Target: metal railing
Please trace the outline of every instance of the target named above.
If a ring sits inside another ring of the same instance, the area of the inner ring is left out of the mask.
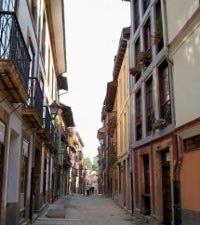
[[[55,143],[55,129],[53,124],[52,121],[50,113],[48,107],[44,107],[46,108],[46,111],[44,121],[44,127],[48,132],[52,142]]]
[[[19,71],[24,84],[25,89],[28,91],[28,85],[29,75],[30,63],[31,59],[22,34],[16,15],[12,12],[0,12],[0,60],[13,60],[16,64],[17,67]]]
[[[43,117],[43,93],[40,87],[39,82],[37,78],[30,78],[29,81],[29,96],[28,105],[32,107],[35,107],[36,108],[38,112],[42,119]]]

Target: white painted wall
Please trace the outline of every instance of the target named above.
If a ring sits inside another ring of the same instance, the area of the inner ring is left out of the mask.
[[[7,202],[9,203],[13,203],[18,202],[19,196],[19,185],[20,165],[21,145],[21,122],[17,117],[15,114],[11,114],[10,123],[10,144],[8,148],[8,168],[7,174],[8,172],[7,181]]]
[[[187,40],[185,40],[183,44],[177,50],[172,57],[173,57],[174,66],[173,67],[174,94],[175,101],[176,123],[177,127],[186,123],[199,117],[200,113],[200,106],[199,102],[200,96],[200,90],[199,86],[200,82],[200,69],[199,65],[200,61],[200,22],[198,27]]]
[[[167,18],[168,26],[169,38],[169,42],[171,42],[176,35],[181,29],[197,9],[199,6],[199,0],[166,0],[167,8]]]

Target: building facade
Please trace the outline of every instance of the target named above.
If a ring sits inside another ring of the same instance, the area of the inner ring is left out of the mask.
[[[166,38],[167,27],[164,26],[165,18],[164,1],[130,1],[131,11],[131,27],[130,50],[130,73],[133,77],[131,81],[132,116],[132,148],[134,159],[134,188],[135,194],[134,205],[135,211],[150,216],[151,220],[168,224],[173,223],[174,214],[173,205],[174,158],[173,140],[174,140],[173,132],[175,127],[172,76],[172,65],[168,56]]]
[[[128,27],[122,29],[117,54],[115,57],[113,71],[113,80],[107,83],[107,87],[106,94],[102,111],[102,119],[103,127],[98,130],[98,139],[100,140],[99,155],[99,182],[101,181],[101,177],[103,177],[102,184],[103,188],[99,186],[99,190],[103,189],[103,193],[111,196],[123,207],[128,210],[131,210],[132,205],[131,200],[132,199],[131,192],[130,160],[130,144],[129,140],[130,134],[130,106],[129,77],[128,48],[128,43],[130,35],[130,28]]]
[[[197,170],[198,170],[199,142],[199,110],[198,103],[199,93],[196,89],[200,79],[198,75],[199,69],[197,63],[199,56],[198,46],[199,28],[199,8],[200,4],[198,0],[190,2],[186,1],[179,1],[174,4],[174,1],[156,0],[125,0],[130,3],[131,17],[131,34],[129,50],[130,73],[133,77],[131,81],[131,105],[133,119],[131,128],[132,140],[132,153],[134,158],[133,175],[134,184],[133,187],[135,197],[134,200],[135,211],[149,216],[150,220],[167,224],[198,224],[199,219],[198,188],[199,186]],[[185,99],[189,99],[186,103]]]
[[[168,40],[169,56],[173,63],[173,76],[174,98],[175,117],[176,123],[175,131],[176,137],[176,164],[175,177],[177,187],[177,194],[174,198],[175,204],[177,224],[197,224],[200,220],[199,185],[199,176],[198,172],[200,159],[199,156],[200,152],[199,141],[200,134],[199,119],[199,114],[200,108],[198,104],[199,92],[197,87],[200,82],[199,73],[199,67],[198,63],[200,56],[199,46],[198,42],[200,33],[200,3],[198,0],[190,2],[185,1],[183,5],[181,1],[177,1],[175,6],[172,1],[166,1],[166,19],[168,31]]]
[[[50,111],[52,103],[59,103],[59,89],[66,88],[66,80],[62,75],[66,70],[66,54],[64,26],[64,12],[63,1],[45,1],[41,0],[33,1],[1,0],[0,5],[1,9],[0,16],[1,43],[0,48],[0,128],[1,135],[0,162],[0,222],[2,225],[17,224],[23,224],[33,220],[35,213],[39,213],[51,201],[54,191],[55,157],[57,136],[57,124],[58,120]],[[61,78],[63,85],[59,86],[58,77]]]

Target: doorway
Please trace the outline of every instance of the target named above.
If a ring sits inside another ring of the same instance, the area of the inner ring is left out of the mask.
[[[172,217],[172,204],[171,187],[170,170],[170,156],[169,151],[168,149],[161,152],[162,173],[162,180],[163,198],[163,221],[165,225],[171,225]]]

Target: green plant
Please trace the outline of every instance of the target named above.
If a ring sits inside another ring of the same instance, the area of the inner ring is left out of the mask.
[[[133,67],[129,69],[129,73],[133,76],[139,75],[141,72],[141,68],[137,67]]]
[[[163,29],[162,16],[159,16],[159,17],[156,22],[156,30],[153,35],[151,35],[152,38],[155,44],[161,42],[163,39]]]
[[[150,64],[152,58],[151,55],[151,51],[149,50],[147,51],[143,51],[138,54],[138,61],[146,66]]]

